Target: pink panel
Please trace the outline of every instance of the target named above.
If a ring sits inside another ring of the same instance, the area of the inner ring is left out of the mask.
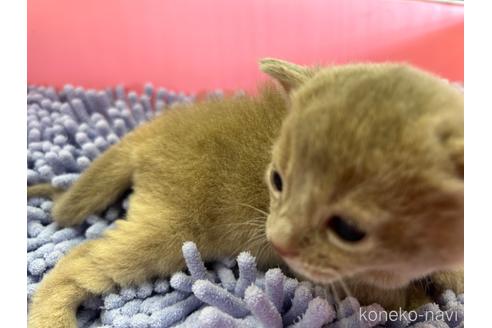
[[[264,56],[278,57],[306,64],[322,63],[326,64],[373,60],[377,61],[390,60],[407,61],[453,80],[463,81],[463,6],[419,1],[391,0],[311,0],[295,1],[273,0],[178,0],[174,1],[154,0],[63,0],[28,0],[28,83],[62,86],[66,83],[98,88],[121,84],[138,90],[147,81],[160,86],[191,92],[220,88],[230,90],[241,88],[251,90],[264,76],[257,71],[257,60]]]

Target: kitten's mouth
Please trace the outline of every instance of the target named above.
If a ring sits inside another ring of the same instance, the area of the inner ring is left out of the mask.
[[[329,268],[325,268],[313,265],[300,261],[296,259],[284,258],[284,260],[291,269],[296,273],[316,283],[320,283],[324,284],[333,282],[341,278],[341,276],[336,270]]]

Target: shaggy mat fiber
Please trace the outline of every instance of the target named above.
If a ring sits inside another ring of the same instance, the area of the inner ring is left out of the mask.
[[[136,286],[120,289],[110,294],[88,300],[79,308],[78,319],[80,327],[119,327],[123,328],[166,327],[310,327],[463,327],[464,296],[447,291],[434,303],[427,304],[413,312],[404,313],[395,320],[388,320],[387,312],[377,304],[361,307],[356,299],[350,297],[337,304],[322,288],[287,277],[277,267],[265,272],[256,271],[255,258],[247,252],[241,253],[237,259],[228,259],[205,266],[195,245],[191,241],[183,244],[183,254],[189,270],[175,274],[169,279],[152,281]],[[132,92],[126,93],[122,87],[97,91],[67,85],[60,92],[50,87],[29,86],[27,97],[28,148],[27,153],[27,185],[45,182],[64,188],[69,187],[97,156],[142,122],[173,108],[175,104],[193,101],[193,97],[174,93],[161,88],[156,90],[150,85],[146,86],[142,95]],[[73,247],[89,239],[98,238],[118,218],[123,217],[127,206],[127,200],[115,204],[100,216],[92,215],[81,226],[62,228],[52,221],[50,214],[52,202],[46,199],[30,198],[27,207],[27,297],[31,298],[43,276]]]

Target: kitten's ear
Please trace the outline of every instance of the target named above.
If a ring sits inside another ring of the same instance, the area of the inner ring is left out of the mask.
[[[446,143],[446,145],[449,155],[455,166],[457,174],[459,178],[464,179],[464,141],[463,137],[455,137],[449,139]]]
[[[464,141],[462,126],[463,122],[461,121],[450,123],[445,121],[440,124],[437,130],[437,135],[441,144],[452,163],[454,167],[456,174],[455,174],[457,178],[463,180],[465,175],[465,159],[464,155],[465,151],[465,139]]]
[[[463,112],[458,110],[454,111],[450,110],[450,117],[445,117],[440,119],[435,131],[439,141],[451,162],[454,166],[457,178],[463,180],[464,178],[464,144],[463,121]]]
[[[314,75],[316,71],[315,69],[302,66],[298,65],[285,61],[277,59],[269,58],[265,58],[260,60],[260,70],[270,76],[276,80],[280,83],[287,93],[289,93],[297,88]]]

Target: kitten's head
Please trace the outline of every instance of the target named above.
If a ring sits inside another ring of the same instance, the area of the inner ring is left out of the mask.
[[[290,110],[272,150],[272,160],[266,174],[271,196],[270,212],[266,227],[267,237],[279,254],[294,271],[316,282],[330,282],[341,277],[353,276],[365,282],[384,288],[395,288],[435,271],[461,265],[463,261],[463,94],[443,80],[409,66],[400,64],[358,64],[328,68],[307,68],[278,60],[266,59],[261,62],[261,69],[281,83],[286,92]]]

